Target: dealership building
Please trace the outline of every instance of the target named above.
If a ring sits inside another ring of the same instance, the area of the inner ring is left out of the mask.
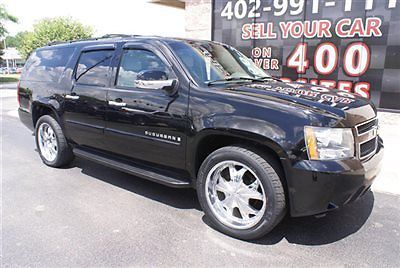
[[[184,9],[185,19],[185,35],[190,38],[209,39],[229,44],[237,48],[252,59],[268,73],[284,80],[310,83],[343,90],[370,98],[379,109],[400,110],[400,0],[213,0],[154,0],[150,2]]]

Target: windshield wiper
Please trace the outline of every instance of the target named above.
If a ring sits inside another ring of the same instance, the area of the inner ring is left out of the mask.
[[[272,80],[282,82],[280,79],[272,76],[266,76],[262,77],[227,77],[223,79],[219,79],[205,82],[208,86],[213,84],[220,83],[235,81],[239,82],[244,81],[260,82],[264,82],[270,80]]]
[[[223,79],[211,80],[213,81],[207,81],[206,83],[208,86],[213,84],[220,83],[236,81],[238,82],[245,81],[252,81],[263,82],[264,80],[256,78],[248,77],[227,77]]]
[[[278,78],[271,76],[265,76],[264,77],[260,77],[256,78],[259,79],[263,81],[269,80],[273,80],[282,82],[282,80]]]

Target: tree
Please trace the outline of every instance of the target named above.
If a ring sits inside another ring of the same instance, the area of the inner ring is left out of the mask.
[[[23,40],[28,32],[26,31],[25,31],[17,33],[15,36],[6,36],[5,40],[7,48],[8,47],[15,47],[17,48],[21,46]]]
[[[77,39],[88,38],[92,36],[93,31],[91,27],[85,26],[79,22],[72,19],[68,17],[58,17],[54,18],[43,19],[33,26],[33,32],[25,32],[21,34],[21,42],[19,47],[17,47],[22,57],[27,58],[32,51],[39,47],[44,46],[52,42],[63,41],[68,41]]]
[[[24,36],[29,32],[23,31],[25,32],[20,32],[18,33],[14,36],[8,36],[5,38],[6,46],[9,47],[15,47],[17,48],[21,46]]]
[[[16,37],[12,36],[8,36],[5,38],[5,42],[7,46],[8,47],[17,47],[17,42]]]
[[[5,23],[10,21],[15,23],[18,21],[16,17],[8,13],[8,12],[4,6],[5,5],[0,4],[0,40],[2,39],[7,32],[5,25]],[[1,41],[0,50],[0,62],[1,60],[1,56],[5,53],[3,52],[4,46],[3,41]]]
[[[4,53],[3,51],[4,47],[4,46],[3,42],[0,42],[0,63],[2,63],[3,62],[2,57]]]
[[[9,14],[4,5],[0,4],[0,37],[4,37],[4,36],[7,32],[5,25],[6,22],[12,22],[17,23],[18,21],[18,19],[14,16],[10,14]]]

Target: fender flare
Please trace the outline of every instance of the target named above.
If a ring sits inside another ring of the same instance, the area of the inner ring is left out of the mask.
[[[192,178],[196,178],[199,151],[202,144],[207,138],[219,136],[237,139],[261,145],[265,147],[274,152],[283,166],[282,159],[288,159],[289,157],[285,149],[276,141],[268,137],[255,133],[243,130],[222,128],[208,128],[200,131],[196,135],[192,142],[188,142],[187,151],[187,170],[189,170],[191,174]]]
[[[35,116],[35,110],[41,107],[45,108],[52,111],[52,114],[57,118],[55,118],[60,124],[63,129],[63,127],[62,122],[60,116],[61,105],[56,99],[42,98],[41,99],[35,100],[31,105],[31,111],[33,123],[34,127],[36,123],[39,116]]]

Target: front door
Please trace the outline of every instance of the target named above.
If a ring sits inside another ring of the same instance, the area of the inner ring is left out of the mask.
[[[106,98],[110,80],[110,66],[111,60],[114,54],[114,45],[98,45],[91,47],[87,47],[83,49],[74,72],[73,86],[70,92],[65,95],[65,103],[64,124],[67,137],[75,143],[79,145],[91,147],[98,149],[105,149],[104,135],[105,121],[105,114],[107,105]]]
[[[187,123],[186,116],[188,101],[187,93],[179,89],[178,83],[174,83],[176,87],[173,91],[156,87],[157,83],[164,83],[168,80],[177,82],[177,77],[171,68],[168,62],[161,52],[149,45],[136,43],[132,45],[125,45],[121,53],[121,57],[116,74],[115,85],[109,90],[107,99],[108,101],[107,118],[105,134],[110,151],[114,153],[132,158],[170,167],[183,168],[185,163],[186,129]],[[140,86],[143,81],[151,81],[150,86]],[[155,86],[151,86],[152,82]]]

